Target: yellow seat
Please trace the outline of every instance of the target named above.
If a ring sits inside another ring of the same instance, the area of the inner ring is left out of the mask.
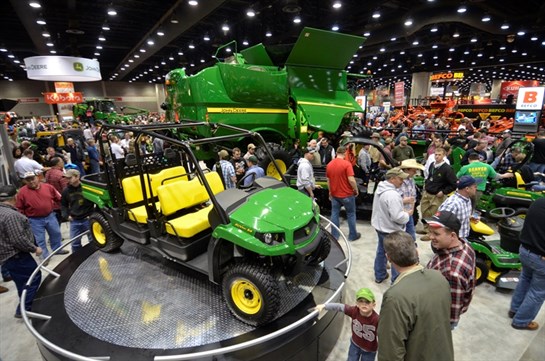
[[[209,228],[210,224],[208,220],[208,215],[211,210],[213,206],[210,205],[200,210],[177,218],[176,218],[167,222],[165,226],[167,233],[178,236],[179,237],[188,238],[192,237],[201,232]]]
[[[129,219],[138,223],[142,223],[143,224],[147,223],[148,216],[147,213],[145,205],[142,205],[142,206],[131,208],[127,210],[128,215]],[[160,212],[160,202],[155,202],[154,204],[158,212],[159,210]]]
[[[136,203],[143,201],[144,199],[141,183],[140,175],[134,175],[126,178],[122,180],[122,186],[126,203],[130,205]],[[148,174],[144,174],[145,189],[146,189],[148,199],[151,196],[148,178]]]
[[[160,172],[151,176],[152,189],[156,195],[157,193],[157,189],[162,185],[175,182],[182,180],[183,181],[188,181],[188,176],[184,167],[182,165],[173,167],[161,170]]]
[[[215,195],[223,191],[224,190],[224,186],[219,174],[219,173],[218,173],[214,171],[206,173],[205,172],[205,176],[207,181],[208,182],[213,194]]]
[[[171,215],[181,210],[190,208],[204,203],[209,200],[208,194],[198,178],[188,181],[182,181],[163,185],[158,188],[158,194],[159,200],[162,205],[161,212],[166,216]],[[212,208],[212,204],[197,211],[169,220],[165,224],[165,230],[170,234],[185,238],[189,238],[210,227],[208,219],[208,214]]]

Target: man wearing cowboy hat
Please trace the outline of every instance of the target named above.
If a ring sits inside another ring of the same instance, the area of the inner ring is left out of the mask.
[[[409,221],[407,222],[405,231],[416,241],[416,236],[414,220],[413,216],[417,193],[414,178],[418,170],[422,171],[424,170],[424,166],[416,161],[416,159],[408,159],[402,161],[400,168],[409,175],[403,182],[398,191],[401,195],[403,199],[404,211],[410,212]]]

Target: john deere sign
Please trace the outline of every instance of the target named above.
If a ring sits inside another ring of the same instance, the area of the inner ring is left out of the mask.
[[[34,57],[25,58],[25,64],[28,78],[33,80],[52,81],[69,81],[78,82],[97,81],[101,80],[100,66],[98,61],[92,59],[63,56],[38,56]]]

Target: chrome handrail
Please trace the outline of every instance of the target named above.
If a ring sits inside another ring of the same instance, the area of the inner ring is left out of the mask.
[[[232,352],[244,349],[272,339],[276,337],[287,333],[305,323],[315,318],[319,312],[315,310],[299,320],[283,328],[264,336],[234,345],[223,347],[217,349],[178,355],[159,356],[155,356],[153,360],[160,361],[188,360]],[[22,309],[23,321],[31,333],[46,347],[66,357],[79,361],[109,360],[110,356],[102,356],[90,357],[84,356],[71,352],[56,345],[49,341],[35,330],[30,323],[23,306]],[[348,255],[345,259],[335,266],[336,270],[342,264],[347,263],[347,269],[343,277],[347,278],[351,268],[352,251],[349,242],[341,230],[328,219],[320,214],[321,219],[326,221],[331,226],[338,230],[341,237],[345,243]],[[342,282],[336,291],[323,303],[330,303],[337,298],[345,286],[346,282]],[[31,283],[32,279],[41,267],[43,263],[53,255],[52,253],[34,272],[27,283],[27,288]],[[24,305],[24,298],[26,295],[26,288],[21,295],[21,305]],[[71,240],[62,247],[60,249],[72,242],[76,238],[85,235],[88,231]],[[33,314],[40,318],[44,319],[49,316],[38,314]]]

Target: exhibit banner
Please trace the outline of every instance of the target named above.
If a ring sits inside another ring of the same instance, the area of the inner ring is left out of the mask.
[[[535,80],[520,80],[516,81],[507,81],[501,83],[500,95],[500,99],[505,100],[510,95],[512,95],[514,99],[517,99],[519,89],[522,87],[535,87],[539,86],[539,81]]]
[[[366,109],[367,97],[365,96],[360,95],[355,97],[356,102],[357,102],[365,113]]]
[[[521,87],[519,90],[517,99],[516,108],[518,110],[541,110],[543,106],[543,103],[545,91],[545,87]]]
[[[394,92],[394,106],[399,107],[403,106],[404,104],[405,97],[404,90],[404,82],[397,82],[395,83]]]
[[[50,81],[75,81],[80,82],[99,81],[102,79],[100,71],[100,66],[98,61],[92,59],[75,57],[61,56],[37,56],[24,59],[28,78],[33,80]]]
[[[70,82],[54,82],[56,94],[58,94],[57,99],[58,114],[64,119],[71,119],[73,116],[73,109],[74,103],[82,102],[83,98],[82,94],[78,92],[78,96],[70,95],[75,93],[74,83]]]
[[[431,77],[428,79],[432,82],[443,82],[454,81],[463,80],[464,78],[464,72],[442,72],[440,73],[435,73],[429,76]]]
[[[43,93],[44,97],[45,103],[50,104],[55,104],[70,103],[70,104],[83,102],[83,94],[79,92],[68,93],[49,92]]]

